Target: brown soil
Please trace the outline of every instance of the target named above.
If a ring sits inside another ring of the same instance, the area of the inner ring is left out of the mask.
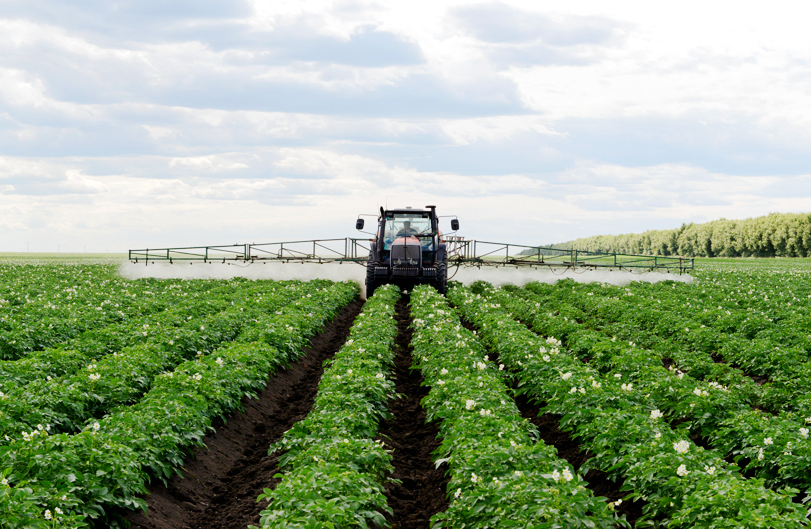
[[[754,375],[746,374],[749,378],[753,380],[757,385],[761,386],[767,383],[771,383],[771,381],[769,377],[761,375]]]
[[[166,486],[156,480],[148,487],[149,495],[145,497],[148,507],[148,516],[140,512],[129,512],[124,515],[134,529],[238,529],[259,524],[259,513],[267,506],[267,502],[257,503],[256,498],[267,488],[272,488],[280,481],[271,477],[278,472],[278,454],[267,456],[269,445],[279,440],[282,434],[307,415],[312,407],[322,373],[324,361],[332,357],[344,343],[354,320],[361,310],[363,302],[359,300],[349,305],[319,334],[312,338],[303,358],[270,378],[266,388],[257,399],[243,399],[244,412],[232,414],[226,422],[217,421],[214,432],[204,438],[205,448],[196,448],[184,467],[182,476],[174,476]]]
[[[571,464],[577,471],[590,458],[589,454],[581,449],[579,443],[566,432],[559,429],[560,416],[547,413],[539,415],[541,407],[529,401],[526,396],[520,395],[515,399],[522,416],[530,421],[538,429],[541,439],[548,445],[554,446],[558,452],[558,456]],[[621,479],[614,481],[609,479],[606,473],[595,469],[590,469],[584,478],[588,483],[588,488],[596,496],[602,496],[613,502],[626,497],[631,491],[620,491],[625,481]],[[633,526],[639,517],[643,514],[642,509],[646,503],[642,500],[633,501],[625,501],[616,509],[618,514],[626,516],[626,520]]]
[[[387,517],[394,529],[428,529],[431,516],[446,509],[449,503],[445,495],[448,480],[441,469],[436,469],[430,454],[439,446],[437,426],[426,422],[426,415],[420,404],[421,399],[429,393],[429,388],[421,385],[424,380],[419,370],[410,370],[412,365],[411,330],[409,326],[411,322],[407,297],[403,296],[396,306],[396,317],[399,329],[396,343],[395,371],[396,375],[395,390],[401,397],[389,403],[393,418],[381,424],[380,434],[388,446],[394,447],[393,459],[394,473],[392,477],[402,483],[389,482],[386,486],[388,502],[393,511],[393,516]]]
[[[740,365],[734,363],[729,365],[730,366],[741,371],[746,376],[753,380],[759,386],[763,385],[767,383],[771,383],[769,377],[761,375],[753,375],[746,372],[742,369]],[[716,363],[728,363],[718,352],[714,352],[710,354],[712,360]]]

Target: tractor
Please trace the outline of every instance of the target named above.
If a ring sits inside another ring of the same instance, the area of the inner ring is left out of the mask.
[[[372,240],[369,256],[366,265],[366,297],[370,297],[378,286],[393,283],[407,289],[419,284],[431,284],[442,294],[446,293],[448,258],[445,242],[439,228],[439,218],[436,214],[436,206],[426,206],[426,210],[410,208],[385,210],[381,207],[376,231]],[[451,228],[455,233],[459,228],[459,221],[455,218],[451,218]],[[362,230],[365,223],[363,218],[357,218],[356,230]]]

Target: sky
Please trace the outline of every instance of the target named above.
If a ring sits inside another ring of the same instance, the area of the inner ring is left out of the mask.
[[[806,28],[811,8],[781,0],[768,3],[607,1],[462,2],[441,0],[397,2],[221,0],[1,0],[0,5],[0,252],[121,252],[131,248],[226,244],[356,236],[355,217],[388,207],[436,205],[441,215],[458,215],[464,238],[524,244],[548,244],[594,235],[673,228],[685,223],[811,210],[811,33]]]

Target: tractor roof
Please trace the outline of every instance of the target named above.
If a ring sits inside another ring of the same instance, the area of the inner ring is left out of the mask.
[[[398,209],[390,209],[385,211],[385,215],[396,214],[414,214],[429,213],[432,211],[429,209],[405,208]]]

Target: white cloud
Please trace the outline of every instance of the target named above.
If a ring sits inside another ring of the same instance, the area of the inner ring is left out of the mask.
[[[221,156],[204,156],[177,158],[172,158],[169,163],[169,167],[176,167],[180,166],[210,171],[230,171],[238,169],[244,169],[249,168],[248,164],[240,162],[234,162],[227,159],[227,157]]]
[[[638,1],[498,2],[421,1],[377,4],[327,1],[288,3],[254,0],[250,9],[196,10],[184,16],[151,8],[137,16],[55,4],[48,19],[23,3],[0,14],[0,225],[15,235],[0,241],[0,250],[19,249],[21,242],[103,240],[118,248],[140,245],[206,243],[216,240],[276,239],[350,235],[353,215],[383,205],[438,205],[444,213],[459,213],[468,236],[516,242],[552,242],[600,232],[638,231],[690,222],[806,209],[811,183],[806,175],[811,155],[811,106],[806,89],[811,76],[806,7],[779,1],[766,10],[727,1],[709,3],[690,0],[671,6]]]

